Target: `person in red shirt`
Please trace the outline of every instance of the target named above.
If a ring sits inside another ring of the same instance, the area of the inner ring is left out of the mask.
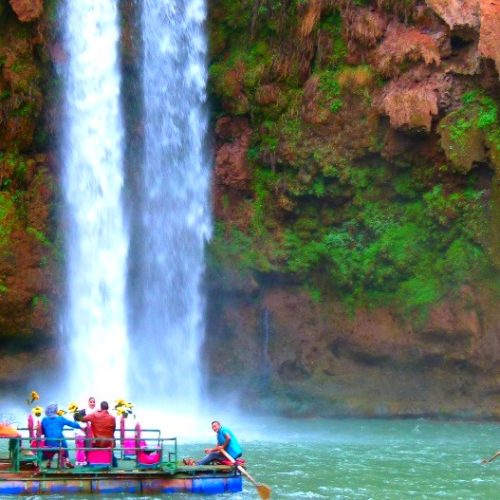
[[[100,410],[83,417],[82,421],[91,423],[93,436],[95,439],[93,443],[93,447],[102,448],[114,448],[115,444],[114,437],[116,426],[116,417],[115,417],[109,413],[109,404],[105,401],[100,402]],[[116,466],[116,459],[113,454],[113,466]]]

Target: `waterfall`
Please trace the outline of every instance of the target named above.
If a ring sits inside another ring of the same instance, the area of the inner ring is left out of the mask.
[[[145,406],[168,402],[178,410],[192,410],[200,399],[202,388],[200,350],[204,332],[204,303],[201,285],[204,269],[204,245],[211,232],[209,205],[210,166],[205,144],[208,119],[206,107],[206,39],[204,31],[206,8],[203,0],[143,0],[141,18],[142,125],[144,130],[142,154],[128,150],[133,161],[124,159],[125,146],[120,94],[121,78],[118,54],[119,20],[116,1],[66,0],[62,12],[66,58],[63,76],[65,99],[60,151],[65,205],[63,225],[66,239],[66,271],[67,295],[61,323],[67,379],[65,394],[75,394],[75,383],[80,398],[93,394],[111,400],[124,397]],[[123,193],[125,186],[128,193],[126,211],[130,221],[131,235],[125,222]],[[123,166],[126,162],[128,170],[126,177]]]
[[[65,204],[63,226],[65,232],[67,299],[64,307],[61,325],[66,369],[64,396],[85,398],[94,394],[110,400],[127,395],[127,372],[128,351],[125,304],[125,294],[128,241],[122,208],[123,168],[123,128],[120,107],[120,72],[118,55],[119,23],[117,0],[66,0],[61,13],[67,57],[63,72],[64,94],[65,99],[60,152]]]
[[[270,385],[272,368],[270,355],[269,352],[269,348],[271,336],[271,330],[269,314],[269,309],[265,306],[262,313],[262,325],[263,341],[262,360],[262,364],[260,372],[261,376],[260,379],[262,387],[267,389]]]
[[[207,128],[206,95],[206,40],[203,24],[207,13],[204,0],[144,0],[142,9],[143,79],[144,139],[143,168],[139,178],[140,193],[135,225],[137,232],[134,253],[134,279],[130,291],[131,380],[134,397],[145,401],[168,402],[171,409],[192,411],[200,399],[201,387],[200,349],[204,331],[204,300],[200,289],[204,266],[204,244],[211,230],[208,202],[210,171],[204,142]]]
[[[263,367],[265,371],[268,371],[270,366],[269,347],[270,335],[269,312],[268,308],[264,308],[262,316],[263,341]]]

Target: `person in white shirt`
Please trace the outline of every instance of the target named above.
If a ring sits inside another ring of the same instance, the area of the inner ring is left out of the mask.
[[[91,396],[88,400],[88,404],[86,408],[85,409],[85,415],[88,415],[96,411],[97,410],[96,406],[96,402],[95,397]]]

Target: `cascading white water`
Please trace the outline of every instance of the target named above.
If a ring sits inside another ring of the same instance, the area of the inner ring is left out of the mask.
[[[165,403],[173,410],[191,411],[199,400],[201,383],[200,348],[204,331],[204,302],[200,288],[204,267],[204,243],[212,231],[208,205],[210,170],[204,143],[207,129],[206,96],[206,41],[203,24],[206,16],[206,9],[204,0],[144,0],[142,14],[144,118],[144,162],[141,183],[142,198],[138,226],[137,272],[134,284],[131,334],[134,338],[131,351],[133,391],[137,400]]]
[[[126,372],[128,357],[125,304],[126,266],[128,245],[121,200],[123,184],[123,128],[120,107],[120,72],[118,55],[119,23],[117,0],[66,0],[62,13],[67,61],[64,67],[64,90],[65,100],[61,147],[62,174],[65,203],[64,213],[65,219],[67,266],[67,301],[63,316],[62,327],[68,378],[65,393],[68,397],[83,397],[93,395],[109,399],[127,396]]]

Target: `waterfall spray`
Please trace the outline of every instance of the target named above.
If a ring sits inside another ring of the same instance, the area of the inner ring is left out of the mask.
[[[67,262],[67,301],[63,312],[62,331],[68,386],[64,394],[75,396],[76,386],[80,398],[97,393],[105,398],[125,397],[128,350],[126,331],[125,292],[128,239],[125,228],[121,201],[123,182],[123,129],[120,108],[120,77],[117,45],[119,37],[117,1],[66,0],[62,13],[65,30],[65,47],[68,57],[64,72],[65,103],[61,152],[62,173],[65,204],[63,226],[65,230]]]
[[[131,335],[134,347],[131,360],[134,397],[149,401],[168,402],[171,409],[192,411],[200,399],[201,373],[199,357],[204,328],[204,300],[200,289],[204,266],[204,244],[211,230],[208,202],[210,170],[204,143],[207,129],[206,96],[206,42],[203,26],[206,14],[204,0],[144,0],[142,13],[144,118],[144,164],[140,183],[141,199],[137,225],[139,245],[134,256],[136,270],[131,302]]]

